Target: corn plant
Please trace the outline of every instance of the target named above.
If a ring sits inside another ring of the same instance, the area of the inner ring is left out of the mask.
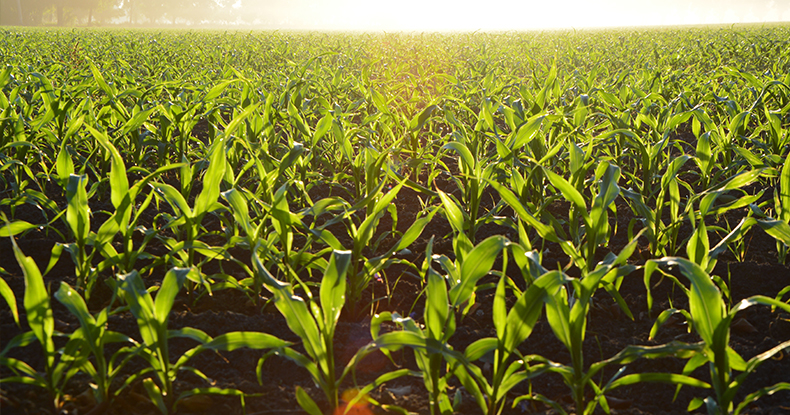
[[[157,197],[164,199],[173,209],[177,213],[177,217],[171,217],[163,229],[171,229],[175,231],[177,238],[173,238],[160,234],[156,236],[171,250],[164,258],[178,266],[186,268],[195,267],[196,273],[189,273],[190,281],[189,292],[191,296],[194,292],[193,284],[200,284],[210,289],[210,284],[200,270],[203,264],[213,259],[227,257],[225,249],[210,246],[200,240],[203,218],[211,211],[224,208],[218,202],[220,187],[226,167],[224,140],[220,137],[212,145],[210,152],[210,161],[204,177],[202,190],[195,200],[194,206],[190,207],[183,195],[172,186],[168,184],[155,182],[151,184],[155,191]],[[200,261],[197,254],[203,255]]]
[[[142,279],[137,271],[119,276],[121,296],[128,305],[132,314],[136,319],[144,347],[140,354],[146,361],[149,367],[128,378],[125,383],[128,384],[152,371],[158,386],[150,380],[144,384],[151,400],[163,413],[167,413],[164,399],[171,401],[174,397],[173,383],[181,367],[171,363],[169,354],[168,339],[178,334],[168,332],[168,323],[170,311],[174,303],[175,298],[183,284],[187,274],[194,271],[190,269],[174,268],[167,272],[157,293],[155,302],[143,283]],[[189,330],[181,333],[186,337],[194,338],[203,343],[208,342],[208,336],[196,330]],[[205,375],[196,370],[191,369],[199,376],[205,379]]]
[[[707,363],[710,371],[711,382],[715,395],[704,399],[696,398],[689,404],[689,410],[695,409],[704,404],[709,414],[738,414],[748,405],[761,397],[783,390],[790,390],[790,383],[781,382],[769,387],[760,389],[748,395],[739,403],[734,402],[735,396],[747,377],[762,363],[790,347],[790,339],[746,361],[734,350],[729,346],[731,324],[738,312],[753,305],[764,305],[780,308],[785,311],[790,311],[790,305],[772,298],[758,295],[744,299],[728,309],[723,300],[722,295],[709,275],[700,265],[682,258],[669,257],[658,260],[649,260],[645,266],[645,283],[648,289],[649,300],[649,283],[652,275],[657,269],[664,275],[671,276],[661,268],[677,268],[691,283],[691,287],[687,289],[680,285],[689,298],[689,310],[680,313],[687,318],[689,324],[702,339],[702,348],[691,356],[683,370],[683,375],[689,375],[696,369]],[[667,309],[660,314],[651,331],[651,337],[655,336],[659,327],[670,316],[679,310]],[[675,277],[670,278],[679,284]]]
[[[13,372],[12,376],[0,379],[0,383],[13,382],[36,386],[46,390],[52,412],[57,413],[62,402],[66,383],[74,376],[89,357],[89,349],[84,347],[78,335],[68,336],[66,344],[58,349],[55,344],[55,338],[64,335],[54,331],[54,317],[41,272],[31,257],[25,257],[12,237],[14,255],[22,270],[25,280],[24,306],[27,320],[31,330],[13,337],[0,353],[0,365],[5,366]],[[8,352],[15,347],[23,347],[37,341],[40,345],[44,355],[44,372],[40,373],[23,361],[7,356]],[[9,288],[2,293],[9,303],[8,295],[13,296]]]
[[[90,232],[90,211],[88,205],[88,197],[85,187],[87,183],[87,176],[70,174],[66,190],[68,203],[65,219],[76,241],[65,246],[67,250],[71,255],[76,268],[77,284],[77,289],[85,292],[86,297],[89,297],[92,288],[95,281],[95,269],[92,263],[93,258],[97,251],[88,248]]]
[[[144,251],[148,242],[155,236],[153,232],[147,232],[141,246],[135,248],[132,240],[140,215],[150,203],[153,193],[149,194],[141,205],[135,207],[136,197],[153,178],[179,166],[175,165],[164,166],[149,174],[133,185],[129,186],[126,169],[122,157],[103,132],[88,127],[92,134],[108,153],[111,160],[111,168],[108,176],[111,188],[111,201],[116,211],[94,232],[90,231],[91,215],[88,200],[85,175],[75,175],[73,162],[63,148],[58,155],[57,166],[57,173],[61,181],[66,184],[66,195],[68,203],[65,219],[75,238],[75,242],[56,246],[52,253],[52,263],[60,256],[61,245],[69,252],[75,265],[77,276],[76,290],[85,292],[85,299],[89,297],[100,271],[109,266],[113,266],[122,272],[130,272],[139,257],[149,257]],[[119,254],[111,243],[119,232],[123,240],[123,250]],[[98,253],[105,258],[105,262],[98,267],[94,267],[94,259]]]
[[[790,213],[790,161],[785,160],[780,175],[779,189],[775,191],[774,203],[776,207],[778,217],[778,221],[786,224],[789,226],[784,226],[777,224],[777,228],[784,228],[784,234],[788,236],[781,240],[777,239],[777,246],[778,258],[780,263],[786,263],[788,251],[790,250],[790,244],[787,243],[790,239]]]
[[[227,200],[232,210],[235,222],[244,232],[244,238],[248,249],[252,252],[260,245],[256,242],[262,232],[265,222],[265,216],[254,222],[250,214],[247,200],[242,192],[234,188],[222,193],[223,198]],[[253,304],[257,305],[260,298],[263,287],[263,283],[258,274],[249,269],[246,264],[241,263],[242,266],[253,279],[252,284],[245,284],[240,286],[251,286],[253,293]]]
[[[70,340],[78,343],[80,349],[89,351],[93,361],[86,359],[81,362],[80,370],[89,375],[95,383],[90,384],[91,390],[98,407],[107,409],[111,405],[115,395],[118,391],[111,391],[112,382],[119,375],[121,370],[130,359],[135,356],[139,348],[137,342],[124,334],[112,331],[106,329],[107,321],[113,301],[95,316],[91,315],[84,300],[77,291],[62,281],[60,288],[55,294],[55,298],[60,302],[76,317],[80,324],[80,328],[70,334]],[[113,343],[120,343],[124,345],[114,352],[108,360],[105,356],[105,347]]]
[[[303,285],[309,308],[305,300],[295,295],[291,285],[277,280],[270,274],[254,251],[252,255],[254,271],[258,273],[264,285],[275,297],[275,305],[286,320],[289,329],[301,338],[306,355],[287,347],[276,350],[276,354],[280,355],[307,369],[314,382],[323,391],[332,410],[338,407],[338,391],[340,384],[349,371],[348,367],[339,378],[335,375],[334,332],[346,299],[346,276],[352,257],[349,251],[334,251],[325,270],[320,289],[320,306],[315,301],[309,289]],[[301,407],[312,415],[317,415],[321,413],[316,404],[301,388],[297,388],[297,399]],[[258,374],[260,381],[260,370]]]
[[[16,221],[10,222],[4,213],[0,213],[0,218],[5,222],[5,226],[0,228],[0,237],[12,237],[36,227],[28,222],[16,220]],[[19,313],[16,298],[12,290],[8,284],[4,279],[0,278],[0,294],[6,302],[9,307],[15,322],[19,327]],[[6,270],[0,267],[0,274],[9,274]]]
[[[511,308],[507,310],[505,302],[506,281],[505,276],[500,277],[496,290],[494,301],[493,321],[496,331],[496,337],[479,339],[467,347],[464,352],[467,364],[457,366],[454,372],[464,386],[474,397],[483,412],[492,415],[501,413],[505,405],[505,397],[510,390],[524,381],[544,373],[545,367],[532,367],[524,364],[523,357],[517,348],[530,334],[542,312],[543,307],[568,279],[561,271],[548,272],[537,278],[521,294]],[[480,367],[471,363],[493,353],[492,373],[489,380]]]
[[[461,201],[453,200],[453,197],[440,192],[441,200],[446,209],[453,209],[450,204],[454,205],[456,210],[461,210],[463,221],[461,228],[471,244],[475,244],[475,236],[479,227],[486,220],[487,215],[482,218],[478,217],[481,200],[484,191],[493,174],[497,164],[480,158],[474,148],[470,149],[473,144],[467,141],[454,141],[444,145],[443,149],[453,150],[458,153],[458,162],[460,173],[460,178],[453,177],[462,195]]]
[[[145,251],[146,246],[156,236],[153,231],[138,226],[140,217],[143,212],[150,204],[154,196],[154,192],[149,192],[145,197],[142,203],[137,204],[137,198],[154,178],[174,169],[180,168],[183,164],[170,164],[163,166],[148,174],[130,186],[127,175],[127,171],[123,158],[118,150],[109,139],[106,134],[91,127],[87,127],[92,135],[106,152],[111,161],[108,177],[110,188],[110,198],[115,211],[101,226],[94,236],[94,247],[105,259],[103,264],[98,268],[114,267],[118,273],[127,273],[133,270],[138,259],[151,257]],[[70,159],[61,152],[58,157],[58,172],[69,172],[73,170],[73,165]],[[142,232],[144,236],[143,242],[136,248],[134,244],[133,237],[135,232]],[[120,232],[122,249],[119,253],[111,243]]]
[[[453,264],[446,257],[440,256],[433,258],[432,251],[433,237],[428,243],[423,271],[426,275],[427,285],[427,299],[424,314],[425,327],[423,328],[410,318],[404,318],[396,313],[387,312],[376,315],[370,325],[375,346],[388,352],[404,346],[412,347],[430,397],[430,409],[432,414],[447,414],[453,412],[453,405],[447,393],[448,381],[454,374],[460,378],[487,412],[497,407],[501,410],[499,403],[507,391],[498,394],[497,389],[503,380],[501,376],[495,379],[493,387],[489,385],[478,368],[468,362],[464,355],[445,345],[455,332],[456,323],[455,312],[465,312],[474,304],[475,292],[482,288],[477,286],[478,281],[488,273],[500,251],[508,246],[508,241],[500,236],[494,236],[483,241],[468,253],[463,260]],[[402,331],[380,335],[380,325],[385,321],[393,321],[401,327]],[[445,278],[429,266],[436,259],[448,273]],[[475,342],[466,352],[473,354],[475,360],[487,352],[477,355],[479,349]],[[537,320],[537,314],[532,310],[527,313],[527,321],[533,317]],[[484,393],[493,400],[489,409],[485,402]],[[514,326],[517,317],[511,317]],[[512,388],[515,383],[506,388]]]
[[[655,199],[650,199],[644,192],[636,192],[630,189],[621,189],[623,196],[629,203],[633,211],[638,217],[633,220],[641,222],[643,227],[648,229],[644,236],[649,240],[651,256],[673,253],[677,250],[678,233],[684,217],[680,215],[681,202],[679,190],[680,179],[677,177],[680,170],[691,157],[684,155],[671,160],[660,180],[660,188]],[[668,206],[670,220],[667,224],[662,217]]]
[[[137,271],[119,276],[121,293],[137,323],[142,339],[142,347],[138,354],[148,363],[149,367],[130,376],[124,383],[123,388],[150,373],[154,376],[143,380],[143,384],[150,399],[163,414],[170,413],[171,409],[176,407],[181,399],[196,393],[208,393],[225,394],[232,391],[213,388],[186,391],[176,396],[173,384],[180,371],[188,371],[207,381],[208,377],[197,369],[186,365],[190,359],[199,353],[207,350],[230,351],[244,347],[256,349],[274,349],[286,347],[291,344],[266,333],[248,332],[231,332],[212,338],[202,331],[190,327],[174,330],[168,330],[169,315],[176,297],[188,274],[197,271],[181,268],[173,268],[165,275],[154,302]],[[169,352],[169,339],[177,337],[195,340],[199,345],[185,352],[172,364]]]
[[[448,382],[453,373],[449,365],[463,358],[462,354],[454,351],[446,345],[456,329],[455,307],[451,304],[446,279],[431,268],[433,241],[432,237],[426,248],[426,258],[422,267],[427,281],[427,295],[423,318],[426,324],[424,328],[409,317],[403,318],[397,313],[386,312],[375,315],[371,322],[371,333],[375,347],[380,348],[386,355],[405,346],[414,349],[416,362],[420,370],[418,375],[423,377],[424,384],[429,394],[429,407],[432,414],[447,414],[453,412],[453,405],[447,393]],[[381,324],[388,321],[393,322],[401,327],[401,331],[381,335]],[[482,260],[483,249],[472,255],[475,260]],[[488,263],[488,269],[482,271],[481,277],[490,270],[491,263]],[[464,296],[471,297],[471,291]]]
[[[392,258],[395,253],[406,248],[418,238],[438,210],[434,209],[415,221],[390,249],[381,254],[371,258],[365,258],[365,250],[376,252],[377,248],[384,237],[394,233],[386,232],[374,240],[374,235],[382,217],[388,212],[393,218],[393,222],[397,224],[397,211],[392,202],[404,185],[403,181],[395,186],[383,195],[384,180],[372,192],[350,209],[345,212],[343,217],[348,217],[365,206],[365,218],[358,226],[351,220],[345,222],[353,244],[351,251],[352,255],[346,288],[347,306],[352,316],[357,317],[367,304],[362,304],[362,293],[377,273],[394,263],[403,261]],[[313,232],[321,232],[320,239],[334,249],[339,250],[343,248],[334,236],[325,232],[323,228],[334,222],[331,220]],[[366,207],[375,200],[372,210]]]
[[[660,170],[667,164],[663,152],[670,146],[669,131],[665,131],[660,137],[647,137],[641,138],[633,131],[626,129],[619,129],[603,134],[602,139],[618,135],[622,137],[624,144],[634,149],[636,153],[633,157],[635,165],[639,167],[642,171],[624,172],[635,185],[639,194],[650,200],[655,193],[654,188],[656,179],[660,178],[662,191],[665,187],[663,175],[659,175]],[[657,136],[659,132],[657,128],[658,121],[653,116],[640,114],[636,120],[646,119],[651,127],[649,131]],[[670,123],[677,124],[690,117],[691,113],[681,113],[672,118]],[[675,173],[670,175],[670,181],[676,173],[676,168]],[[686,163],[684,159],[680,164]]]
[[[570,364],[552,364],[549,370],[560,374],[566,384],[570,389],[577,413],[591,413],[599,402],[605,405],[605,398],[588,402],[585,396],[585,390],[589,385],[597,393],[601,393],[602,388],[593,381],[592,377],[595,373],[592,368],[599,370],[603,367],[591,367],[585,371],[582,346],[585,338],[588,313],[595,293],[602,285],[611,284],[633,272],[637,266],[624,264],[635,250],[637,238],[634,238],[618,255],[610,254],[589,273],[580,279],[571,281],[573,290],[569,293],[565,286],[546,301],[546,316],[552,331],[570,353],[571,359]],[[623,308],[627,315],[631,315],[629,309]]]
[[[453,406],[447,392],[448,381],[453,372],[446,367],[445,361],[460,356],[451,353],[450,347],[443,347],[454,333],[456,326],[455,315],[449,303],[446,282],[433,268],[428,268],[426,278],[428,282],[426,304],[424,311],[424,318],[426,325],[424,329],[410,318],[403,318],[396,313],[384,312],[375,316],[371,323],[371,333],[375,344],[388,354],[401,346],[409,346],[415,350],[415,359],[429,396],[430,414],[453,414]],[[402,328],[402,334],[389,333],[387,337],[380,337],[380,325],[386,321],[394,322]]]
[[[608,243],[610,235],[610,227],[608,221],[608,211],[621,191],[618,182],[620,175],[620,168],[603,161],[596,167],[595,178],[599,185],[599,192],[594,198],[589,213],[583,195],[570,182],[548,169],[543,170],[551,183],[571,204],[569,227],[571,238],[563,240],[560,245],[564,252],[569,255],[583,274],[590,273],[595,267],[595,254],[599,245]],[[557,233],[563,231],[559,229]]]

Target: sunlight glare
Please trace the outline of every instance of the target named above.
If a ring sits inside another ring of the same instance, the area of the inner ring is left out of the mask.
[[[315,30],[422,31],[447,31],[557,29],[692,24],[717,24],[782,21],[790,20],[790,2],[773,0],[753,2],[734,0],[719,2],[708,0],[647,0],[636,2],[628,0],[566,0],[560,3],[532,0],[492,0],[485,2],[474,0],[403,0],[397,1],[375,0],[273,0],[239,0],[249,16],[257,16],[256,24],[273,25],[283,29]]]

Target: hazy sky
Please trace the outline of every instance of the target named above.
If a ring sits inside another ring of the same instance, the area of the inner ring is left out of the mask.
[[[539,0],[304,0],[240,0],[245,18],[267,26],[300,29],[373,30],[502,30],[660,25],[736,23],[790,21],[790,0],[569,0],[561,1]]]

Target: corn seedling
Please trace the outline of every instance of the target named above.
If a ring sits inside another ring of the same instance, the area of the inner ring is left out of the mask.
[[[5,366],[13,372],[12,376],[0,379],[0,383],[11,382],[29,384],[45,389],[49,396],[53,413],[58,411],[63,398],[65,385],[88,359],[90,351],[84,347],[78,336],[70,336],[63,347],[56,348],[54,337],[64,335],[54,330],[54,319],[49,297],[41,272],[33,259],[24,255],[12,237],[14,255],[22,270],[25,280],[24,306],[30,330],[12,338],[0,353],[0,365]],[[40,373],[23,361],[7,356],[8,352],[15,347],[23,347],[38,341],[44,354],[44,372]],[[7,299],[14,294],[6,287],[3,294],[11,306],[13,304]]]
[[[295,295],[291,285],[276,280],[262,264],[256,253],[252,254],[254,271],[259,274],[264,285],[274,296],[275,305],[286,320],[289,328],[302,339],[306,355],[287,347],[278,349],[276,353],[307,369],[316,385],[322,389],[332,409],[339,407],[338,389],[341,382],[348,372],[348,367],[340,377],[336,378],[334,348],[334,332],[346,299],[346,276],[353,256],[347,251],[334,251],[325,270],[320,289],[320,306],[315,302],[309,289],[303,285],[309,306],[302,298]],[[320,414],[314,401],[301,388],[297,388],[297,399],[301,407],[312,415]],[[260,363],[258,375],[260,381]]]
[[[592,380],[592,376],[589,369],[585,371],[582,348],[585,337],[589,309],[595,293],[601,285],[615,284],[617,280],[626,276],[635,270],[637,266],[624,264],[635,250],[637,238],[634,238],[618,255],[610,254],[589,273],[580,279],[571,281],[572,290],[570,294],[564,286],[546,301],[546,315],[553,332],[570,353],[571,359],[570,365],[557,364],[552,366],[549,370],[559,373],[569,388],[574,401],[577,413],[592,413],[598,401],[588,402],[585,397],[585,388],[591,386],[598,393],[601,389]],[[626,312],[630,317],[630,311],[625,307]]]
[[[683,288],[689,298],[689,311],[682,313],[702,339],[703,348],[691,356],[684,368],[683,375],[689,375],[696,369],[708,363],[711,381],[715,396],[703,399],[695,398],[689,405],[689,411],[704,405],[710,415],[731,414],[738,414],[749,404],[763,396],[769,395],[782,390],[790,390],[790,384],[782,382],[747,395],[736,407],[735,396],[745,380],[760,364],[786,349],[790,346],[790,341],[786,341],[746,361],[729,346],[731,324],[737,313],[751,306],[760,304],[780,308],[785,311],[790,311],[790,305],[772,298],[758,295],[747,298],[728,309],[723,300],[721,293],[710,277],[700,265],[685,259],[669,257],[658,260],[650,260],[645,266],[645,281],[649,291],[649,282],[652,275],[657,269],[666,275],[670,275],[661,268],[679,268],[680,272],[692,283],[690,288]],[[661,313],[651,331],[651,337],[655,335],[661,324],[677,310],[669,309]]]
[[[109,306],[103,309],[95,316],[91,315],[84,300],[79,293],[67,284],[63,282],[54,297],[60,302],[76,317],[80,324],[80,328],[70,334],[70,340],[78,343],[80,349],[89,351],[93,361],[86,359],[81,362],[81,371],[90,375],[94,383],[90,384],[95,401],[102,408],[109,408],[116,392],[111,391],[112,382],[119,375],[122,368],[131,358],[135,356],[139,346],[136,341],[123,334],[106,329],[107,319],[110,314]],[[105,358],[105,347],[113,343],[120,343],[125,346],[114,352],[109,359]],[[111,305],[115,301],[110,301]]]
[[[620,168],[603,161],[596,169],[595,178],[599,185],[599,192],[594,198],[589,213],[583,195],[569,182],[562,177],[545,168],[544,172],[552,184],[571,204],[569,227],[572,239],[563,240],[560,244],[564,252],[572,258],[575,264],[584,274],[592,272],[595,267],[595,253],[599,245],[608,243],[610,236],[610,226],[608,222],[608,211],[621,191],[618,182],[620,175]]]
[[[454,372],[464,386],[473,396],[484,413],[492,415],[499,414],[503,410],[507,393],[515,386],[544,372],[545,367],[531,367],[526,364],[517,348],[530,334],[542,312],[543,307],[569,279],[558,270],[546,273],[535,279],[516,301],[508,312],[505,302],[505,276],[501,277],[497,285],[494,303],[493,319],[496,330],[496,338],[485,338],[477,340],[465,349],[464,356],[469,364],[457,366]],[[492,355],[492,371],[489,380],[480,367],[471,363]]]

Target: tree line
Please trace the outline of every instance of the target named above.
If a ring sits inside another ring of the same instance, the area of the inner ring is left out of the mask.
[[[237,20],[240,14],[238,7],[232,7],[237,0],[0,0],[0,25],[23,25],[27,26],[56,25],[60,26],[73,25],[99,26],[113,24],[165,24],[182,25],[205,24],[220,24]]]

